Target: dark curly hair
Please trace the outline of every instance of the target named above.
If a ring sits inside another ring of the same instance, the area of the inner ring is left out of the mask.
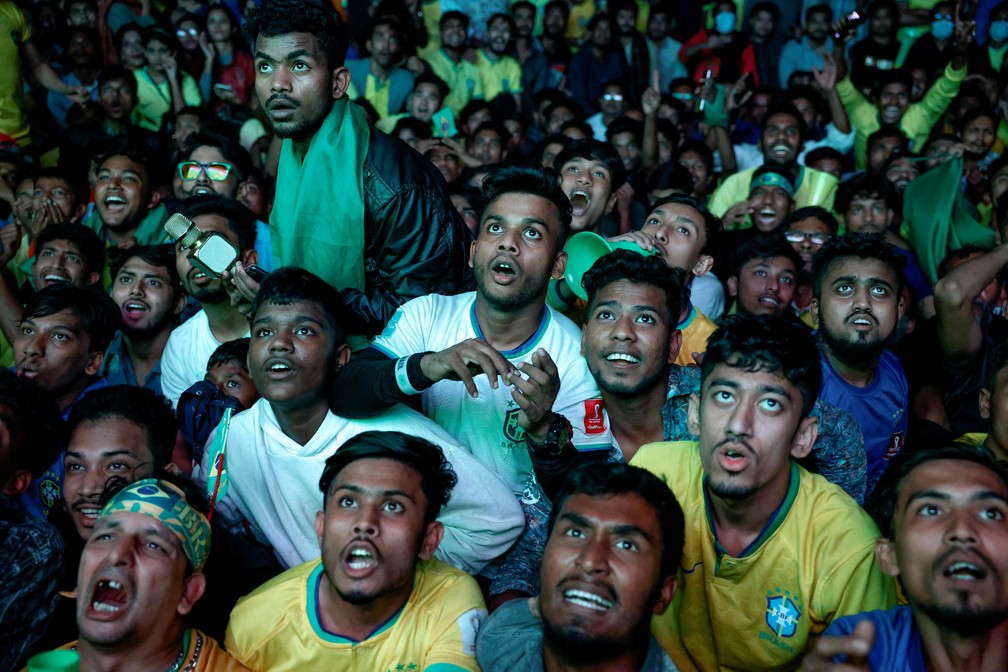
[[[316,38],[319,50],[325,57],[327,67],[331,70],[344,64],[347,52],[349,40],[347,28],[329,2],[322,0],[266,0],[260,6],[249,11],[244,26],[249,42],[254,47],[259,35],[274,37],[290,33],[308,33]]]

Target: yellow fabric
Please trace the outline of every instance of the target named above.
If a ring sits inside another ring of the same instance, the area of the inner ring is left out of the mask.
[[[418,57],[425,58],[440,48],[440,21],[442,14],[442,10],[440,4],[440,0],[425,0],[421,7],[423,14],[424,25],[428,34],[428,42],[424,47],[417,49]]]
[[[355,642],[325,631],[320,624],[317,614],[317,593],[319,581],[326,581],[319,559],[294,567],[268,582],[240,600],[232,612],[225,637],[225,646],[232,655],[253,670],[274,672],[312,670],[330,670],[370,672],[389,670],[425,670],[436,664],[443,670],[479,670],[475,658],[475,634],[486,613],[481,591],[472,577],[436,559],[418,563],[413,591],[403,609],[389,622],[363,641]]]
[[[580,41],[584,35],[587,28],[587,24],[596,13],[597,7],[595,0],[584,0],[578,4],[571,4],[567,28],[565,36],[568,40]]]
[[[693,365],[697,363],[692,353],[701,354],[705,352],[708,338],[718,328],[712,321],[694,307],[692,307],[691,314],[681,322],[678,328],[682,334],[682,344],[675,363],[682,366]]]
[[[487,100],[492,100],[502,93],[511,93],[520,94],[523,90],[521,82],[522,72],[520,64],[512,57],[505,55],[497,61],[490,60],[485,50],[481,49],[477,53],[477,64],[482,76],[483,97]]]
[[[967,74],[966,68],[955,70],[949,63],[942,74],[928,90],[921,100],[908,106],[899,123],[899,128],[911,140],[911,149],[918,151],[924,146],[930,132],[959,90],[960,84]],[[881,127],[878,108],[864,97],[847,76],[837,84],[836,90],[848,114],[851,124],[855,129],[855,154],[856,166],[860,171],[866,167],[867,141],[869,136]]]
[[[379,118],[385,118],[389,116],[389,92],[390,88],[388,80],[381,82],[369,71],[366,81],[364,98],[375,108]]]
[[[192,660],[198,641],[202,640],[199,658],[192,672],[249,672],[248,668],[242,665],[224,650],[216,640],[196,629],[190,629],[190,640],[184,664],[187,665]],[[77,640],[60,647],[61,650],[73,649],[77,648]],[[27,672],[27,668],[23,668],[22,672]]]
[[[21,145],[27,144],[29,140],[29,122],[24,110],[24,84],[20,54],[20,46],[32,39],[31,29],[20,9],[14,3],[7,0],[0,0],[0,29],[2,33],[0,41],[0,61],[3,65],[0,69],[0,133],[9,135]]]
[[[874,543],[880,534],[871,519],[839,487],[795,465],[792,469],[792,490],[777,516],[778,527],[765,530],[763,539],[740,558],[717,554],[704,494],[702,469],[697,442],[667,442],[644,445],[630,462],[665,479],[682,507],[686,522],[686,536],[676,597],[666,613],[652,619],[652,632],[680,669],[789,670],[799,667],[801,655],[837,616],[896,606],[894,581],[882,573],[874,559]]]
[[[464,59],[456,64],[442,49],[438,49],[425,59],[434,73],[448,84],[450,92],[443,102],[457,117],[463,108],[470,100],[483,98],[482,76],[476,65]]]
[[[796,208],[817,205],[832,211],[838,182],[834,176],[811,168],[800,166],[797,188],[794,198]],[[710,197],[709,209],[721,218],[730,207],[749,198],[751,178],[756,169],[749,169],[731,175],[722,182]],[[751,222],[747,218],[747,223],[737,228],[751,228]]]
[[[167,80],[155,85],[145,67],[134,71],[134,75],[137,82],[137,105],[133,111],[134,122],[142,128],[155,132],[161,131],[163,116],[172,112],[173,108],[171,102],[171,89]],[[202,102],[198,84],[189,74],[179,69],[178,74],[181,78],[180,87],[185,105],[190,106],[200,106]]]

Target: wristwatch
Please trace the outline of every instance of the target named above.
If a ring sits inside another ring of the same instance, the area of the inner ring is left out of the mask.
[[[548,430],[546,440],[542,442],[535,441],[526,432],[526,441],[530,450],[537,455],[547,457],[556,457],[560,455],[571,445],[573,434],[573,428],[569,420],[561,414],[554,412],[552,422]]]

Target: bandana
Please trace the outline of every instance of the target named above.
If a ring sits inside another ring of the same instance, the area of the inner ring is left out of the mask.
[[[780,174],[767,172],[751,179],[749,190],[751,194],[757,187],[764,186],[772,186],[781,188],[788,193],[789,196],[793,198],[795,193],[794,187],[788,178]]]
[[[155,479],[144,479],[131,484],[115,495],[105,506],[99,516],[100,519],[118,512],[142,513],[151,517],[168,527],[177,537],[186,556],[196,571],[200,570],[208,557],[210,546],[210,527],[206,518],[188,504],[182,491],[173,484]]]

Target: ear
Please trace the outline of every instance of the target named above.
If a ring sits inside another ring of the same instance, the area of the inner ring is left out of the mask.
[[[100,273],[96,272],[88,274],[88,280],[87,285],[89,286],[97,284],[101,278]]]
[[[991,406],[990,402],[991,398],[991,391],[985,388],[980,390],[978,404],[979,411],[981,418],[988,420],[991,416]]]
[[[79,222],[87,212],[88,203],[84,203],[77,206],[75,210],[69,214],[69,221],[74,222]]]
[[[344,96],[351,83],[351,73],[345,66],[340,66],[332,70],[332,96],[334,100]]]
[[[793,458],[797,459],[801,459],[807,456],[811,451],[818,433],[818,417],[807,417],[802,419],[793,438],[790,453]]]
[[[674,330],[669,339],[668,364],[674,364],[677,358],[682,345],[682,332],[677,329]]]
[[[726,285],[729,291],[729,296],[733,297],[737,296],[738,286],[738,279],[736,276],[732,276],[727,279]]]
[[[177,609],[178,614],[185,616],[190,613],[196,603],[202,596],[206,587],[206,576],[201,572],[194,572],[191,576],[186,579],[182,597]]]
[[[18,497],[26,491],[31,483],[32,479],[30,470],[17,470],[13,474],[3,486],[0,492],[10,497]]]
[[[901,320],[907,310],[905,298],[901,291],[897,303],[897,321]]]
[[[615,206],[617,201],[617,194],[613,192],[607,202],[606,207],[604,213],[607,214],[611,213]]]
[[[334,373],[339,372],[349,361],[351,354],[351,348],[345,343],[338,346],[336,350],[335,357]]]
[[[173,308],[173,315],[181,315],[187,304],[188,294],[180,289],[179,294],[176,298],[175,302],[175,306]]]
[[[422,560],[428,560],[433,556],[443,537],[444,533],[444,529],[443,524],[435,520],[427,525],[426,530],[424,531],[418,556]]]
[[[890,539],[882,537],[876,540],[874,550],[876,559],[883,573],[891,577],[895,577],[900,574],[897,561],[895,546],[894,542]]]
[[[84,370],[85,374],[89,376],[94,376],[98,374],[102,364],[104,353],[101,351],[94,351],[89,354],[88,360]]]
[[[564,277],[567,261],[567,253],[561,250],[557,255],[554,262],[551,274],[552,279],[558,280]]]
[[[156,189],[152,188],[147,205],[148,209],[152,209],[156,207],[161,200],[161,196],[160,192]]]
[[[258,252],[254,247],[250,249],[242,251],[239,256],[240,261],[246,266],[253,265],[258,262]]]
[[[674,596],[677,588],[677,578],[675,574],[662,578],[657,601],[654,606],[653,613],[657,615],[663,614],[666,611]]]
[[[701,277],[710,271],[714,263],[714,259],[711,255],[701,254],[692,268],[692,274],[696,277]]]
[[[580,353],[583,358],[586,354],[587,329],[583,328],[581,333],[580,344]]]
[[[325,512],[320,510],[316,512],[315,521],[315,529],[320,549],[322,547],[322,542],[325,523]],[[327,497],[329,495],[324,493],[323,497]]]
[[[818,329],[820,320],[819,313],[819,303],[818,299],[813,298],[810,304],[810,314],[814,327]]]
[[[476,244],[475,240],[471,243],[468,258],[468,265],[470,268],[474,268],[473,264],[473,260],[475,253],[476,248]]]
[[[700,436],[700,422],[699,417],[700,407],[700,400],[698,395],[694,393],[690,395],[689,399],[687,423],[687,427],[691,434],[695,436]]]

